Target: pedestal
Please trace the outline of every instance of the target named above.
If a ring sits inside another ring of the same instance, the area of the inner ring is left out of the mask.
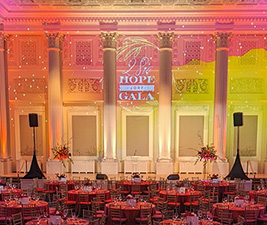
[[[95,161],[93,160],[73,160],[73,164],[71,166],[72,169],[71,170],[72,172],[83,173],[95,173]]]
[[[228,175],[229,171],[229,162],[225,162],[218,160],[217,160],[211,163],[211,174],[220,174],[218,175],[224,177]]]
[[[64,174],[65,172],[65,168],[63,166],[61,161],[52,159],[49,159],[46,164],[46,173],[49,174],[57,174],[55,173]]]
[[[8,174],[12,173],[12,161],[9,159],[0,159],[0,174]]]
[[[160,161],[156,163],[156,174],[168,175],[173,173],[173,162],[167,161]]]
[[[118,162],[115,160],[105,160],[101,162],[101,172],[102,174],[113,175],[117,175],[118,173]]]
[[[146,160],[142,160],[132,159],[130,160],[124,160],[124,173],[130,173],[134,172],[147,173],[149,172],[150,162],[151,161]]]

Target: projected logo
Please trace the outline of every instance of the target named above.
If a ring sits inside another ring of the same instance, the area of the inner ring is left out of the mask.
[[[123,74],[119,76],[119,91],[118,96],[119,100],[134,101],[150,101],[154,100],[153,93],[154,95],[155,89],[155,76],[151,74],[152,70],[152,66],[150,64],[149,58],[147,57],[143,57],[139,62],[134,58],[129,60],[128,66],[128,70],[120,72]]]

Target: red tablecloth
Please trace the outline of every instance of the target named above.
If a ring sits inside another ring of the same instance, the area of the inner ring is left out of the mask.
[[[123,217],[126,217],[127,219],[127,220],[126,224],[129,225],[135,224],[135,218],[139,217],[140,215],[140,206],[145,204],[149,204],[152,208],[152,216],[155,212],[155,205],[154,205],[150,203],[138,202],[136,206],[135,207],[129,206],[126,205],[126,202],[119,202],[114,204],[119,205],[121,205],[121,209],[123,212]],[[109,205],[115,203],[109,203],[105,205],[105,212],[108,217],[108,224],[111,224],[111,218],[109,214]]]
[[[16,204],[16,202],[14,201],[9,201],[7,204],[7,216],[11,216],[13,214],[22,212],[22,205],[20,204]],[[23,207],[29,207],[33,209],[43,208],[45,213],[46,212],[48,211],[48,203],[44,201],[30,201],[30,204]],[[1,203],[0,201],[0,207],[5,207],[3,200]]]
[[[147,191],[148,189],[148,187],[150,183],[149,181],[134,182],[130,181],[122,181],[124,182],[119,182],[116,184],[116,188],[118,188],[120,184],[122,187],[122,191],[129,191],[129,193],[132,189],[132,186],[136,185],[140,185],[140,188],[141,192]]]
[[[75,219],[69,218],[66,220],[62,220],[62,224],[67,224],[71,225],[76,224],[88,225],[89,223],[90,222],[84,219]],[[42,225],[46,225],[48,224],[48,220],[47,218],[43,218],[39,220],[33,220],[26,223],[26,225],[38,225],[36,224]]]
[[[254,199],[258,196],[267,196],[267,190],[261,190],[257,191],[250,191],[249,194],[250,199]]]
[[[228,192],[229,190],[229,186],[231,185],[235,186],[235,184],[234,183],[222,182],[216,183],[208,182],[204,182],[199,185],[203,185],[204,185],[206,190],[211,190],[212,192],[213,187],[218,187],[218,188],[219,201],[222,201],[223,195],[224,192]],[[194,183],[193,186],[196,186],[200,184],[198,183]]]
[[[6,189],[2,190],[2,192],[0,194],[0,201],[3,201],[5,197],[10,197],[8,196],[12,195],[16,197],[21,194],[22,194],[22,190],[20,189],[13,189],[9,188],[11,189]]]
[[[185,193],[179,193],[175,190],[171,190],[167,191],[168,190],[163,190],[159,192],[159,196],[165,199],[164,200],[168,199],[167,198],[167,194],[170,195],[177,195],[177,200],[181,205],[180,209],[182,213],[183,211],[184,213],[184,202],[189,202],[190,200],[190,196],[199,196],[199,197],[203,194],[199,191],[189,191]]]
[[[85,192],[79,189],[77,190],[72,190],[68,191],[68,200],[73,201],[78,201],[78,195],[80,194],[89,195],[89,201],[91,201],[95,196],[96,198],[97,193],[100,192],[104,192],[105,194],[105,198],[106,200],[110,199],[110,191],[108,190],[96,190],[89,192]]]
[[[224,207],[229,207],[230,212],[232,212],[233,223],[234,222],[238,222],[238,219],[239,215],[243,217],[245,216],[245,207],[236,207],[233,202],[229,203],[217,203],[213,204],[212,208],[212,212],[214,216],[217,216],[217,209],[219,206]],[[250,204],[250,205],[246,207],[247,212],[249,210],[253,211],[257,210],[259,215],[261,215],[259,214],[265,210],[265,208],[263,204]]]
[[[58,188],[59,191],[60,187],[58,186],[63,185],[64,185],[66,184],[58,181],[49,181],[51,182],[47,182],[44,184],[48,184],[49,188],[49,190],[54,190],[55,192],[56,188]],[[68,190],[73,190],[75,186],[75,182],[71,181],[67,181],[67,184]]]

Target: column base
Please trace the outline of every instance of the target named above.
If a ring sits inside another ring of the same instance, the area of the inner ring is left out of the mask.
[[[46,164],[46,174],[54,174],[58,173],[59,174],[63,174],[65,173],[65,169],[60,160],[50,159],[49,158]]]
[[[216,161],[211,163],[210,167],[210,171],[211,175],[214,174],[218,174],[223,177],[223,178],[229,174],[229,164],[228,160],[227,162],[220,161],[218,160]]]
[[[156,174],[168,175],[173,173],[173,162],[170,160],[159,160],[156,164]]]
[[[101,162],[101,172],[102,174],[113,175],[117,175],[118,173],[118,164],[117,160],[111,159],[106,159]]]
[[[8,174],[12,173],[12,163],[11,159],[0,159],[0,174]]]

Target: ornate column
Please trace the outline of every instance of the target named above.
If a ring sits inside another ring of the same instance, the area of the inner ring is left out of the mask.
[[[9,115],[8,98],[8,82],[7,71],[6,50],[6,42],[8,37],[9,36],[4,34],[4,32],[0,32],[0,113],[0,164],[1,164],[0,168],[0,172],[3,173],[11,173],[11,166],[10,164],[11,162],[9,158],[10,157],[9,148],[9,118],[8,113]]]
[[[116,46],[118,37],[118,33],[101,33],[101,38],[103,45],[103,82],[104,96],[104,117],[103,121],[104,127],[104,159],[101,165],[101,172],[105,174],[118,174],[118,164],[116,160],[117,140],[117,90],[116,67]]]
[[[65,37],[57,32],[53,33],[44,33],[48,40],[49,63],[48,88],[48,127],[49,145],[49,149],[50,149],[57,144],[61,144],[63,136],[63,107],[62,96],[61,77],[60,54],[60,41]],[[53,167],[49,165],[49,161],[47,164],[47,173],[52,173],[55,172],[48,169]],[[51,160],[52,154],[51,149],[49,153]]]
[[[159,153],[157,167],[157,174],[168,174],[173,172],[173,164],[171,158],[171,134],[172,102],[172,45],[174,37],[174,33],[158,33],[159,47],[159,110],[158,114],[159,114],[158,118],[159,140]]]
[[[227,122],[227,93],[228,71],[228,62],[229,42],[231,35],[231,33],[224,32],[226,33],[217,33],[214,37],[216,42],[216,46],[215,79],[215,86],[214,109],[214,145],[217,151],[218,156],[223,159],[225,159],[226,153],[226,144]],[[219,174],[224,174],[221,170]],[[224,164],[224,170],[226,167]]]

